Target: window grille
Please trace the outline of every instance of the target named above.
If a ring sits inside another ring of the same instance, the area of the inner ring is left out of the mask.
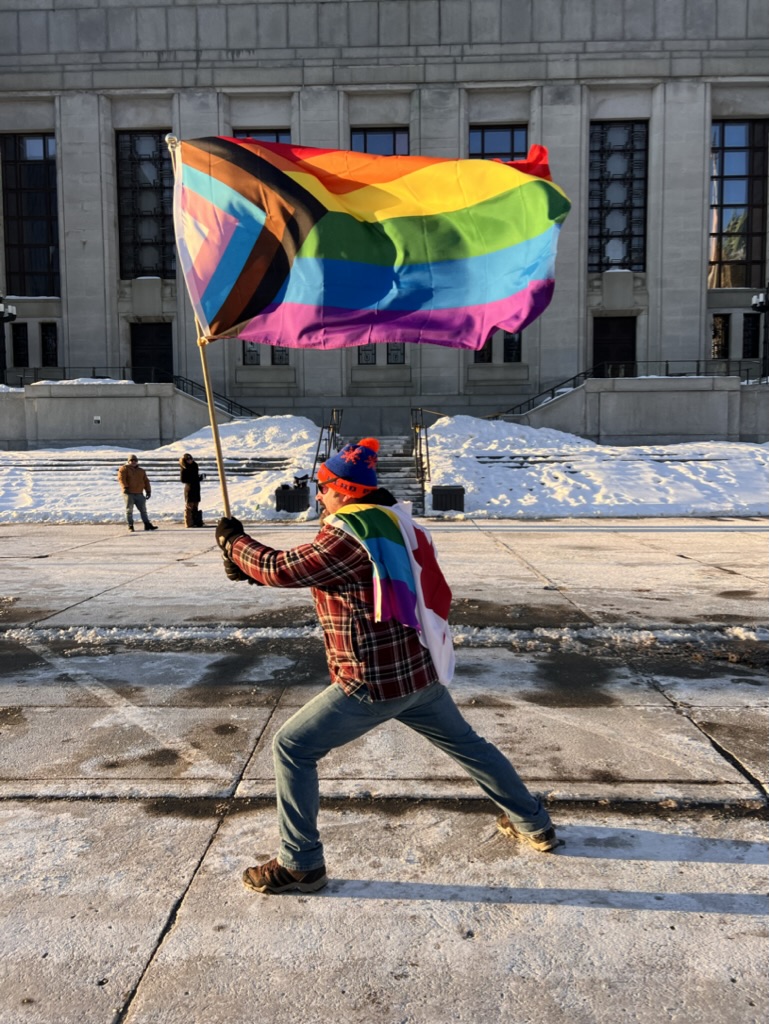
[[[614,268],[645,271],[647,184],[647,147],[648,125],[643,121],[626,122],[593,122],[590,127],[589,219],[588,232],[588,268],[590,272],[601,272]]]
[[[271,349],[271,363],[275,366],[286,366],[290,365],[289,354],[289,348],[282,346],[273,346]]]
[[[769,139],[769,121],[714,121],[711,127],[710,231],[709,244],[708,288],[762,287],[765,280],[765,257],[767,237],[767,147]]]
[[[376,365],[376,350],[377,346],[373,344],[358,346],[358,365]]]
[[[506,126],[470,126],[468,154],[470,158],[491,159],[498,159],[506,162],[525,159],[528,152],[528,130],[526,125],[508,125]]]
[[[54,367],[58,365],[58,331],[56,322],[41,322],[40,327],[41,355],[41,365],[45,367]]]
[[[260,351],[258,343],[245,341],[243,343],[243,362],[244,366],[255,366],[260,365]]]
[[[731,318],[730,314],[714,314],[712,325],[712,341],[711,358],[716,359],[729,359],[730,325]]]
[[[24,296],[60,296],[59,243],[56,170],[56,144],[54,135],[0,134],[0,159],[2,163],[3,213],[3,228],[6,270],[6,289],[9,294]]]
[[[176,272],[176,250],[173,223],[173,172],[171,158],[165,140],[166,131],[129,131],[117,133],[117,179],[120,270],[121,278],[128,280],[144,276],[174,279]]]
[[[405,343],[386,343],[387,357],[387,365],[401,365],[405,364]]]

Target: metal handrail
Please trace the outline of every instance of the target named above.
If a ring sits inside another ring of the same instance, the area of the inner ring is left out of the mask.
[[[501,416],[521,415],[559,396],[558,392],[572,390],[584,383],[587,379],[634,378],[645,376],[676,377],[699,376],[739,376],[744,383],[751,383],[754,374],[760,380],[761,368],[759,360],[697,359],[693,360],[635,361],[604,362],[551,386],[529,399],[509,409],[484,416],[485,419],[497,419]]]
[[[213,391],[214,405],[231,415],[249,417],[258,417],[262,415],[223,395]],[[173,380],[174,386],[179,390],[201,400],[206,400],[205,388],[197,382],[175,374]]]
[[[429,451],[428,429],[424,421],[424,410],[420,408],[411,408],[411,422],[413,441],[413,453],[416,473],[421,492],[421,503],[424,510],[425,502],[426,483],[431,479],[431,473]]]
[[[315,479],[317,466],[321,463],[325,462],[338,447],[339,430],[341,426],[343,410],[338,408],[332,408],[329,423],[321,427],[310,477],[311,481]]]

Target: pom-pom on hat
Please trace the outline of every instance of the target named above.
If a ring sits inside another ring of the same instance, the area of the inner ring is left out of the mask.
[[[351,444],[346,446],[332,456],[320,466],[317,475],[318,484],[327,483],[336,491],[346,497],[361,498],[378,487],[376,470],[378,457],[379,443],[376,438],[363,438],[356,445]]]

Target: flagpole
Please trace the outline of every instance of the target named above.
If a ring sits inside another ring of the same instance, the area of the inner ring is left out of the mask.
[[[203,335],[200,324],[196,315],[195,320],[197,339],[197,343],[200,353],[205,391],[207,400],[209,419],[211,427],[221,491],[224,513],[225,517],[230,517],[230,507],[216,414],[206,354],[206,346],[210,343]],[[170,152],[175,181],[177,173],[177,151],[180,141],[171,134],[164,136]]]

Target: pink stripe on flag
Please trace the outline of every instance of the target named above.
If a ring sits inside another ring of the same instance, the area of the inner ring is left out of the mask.
[[[486,305],[447,309],[392,311],[353,310],[282,303],[266,311],[239,329],[236,336],[244,340],[267,344],[301,348],[332,349],[385,342],[429,343],[446,347],[478,349],[498,326],[510,332],[520,331],[542,313],[551,301],[554,288],[554,280],[534,281],[517,294]]]

